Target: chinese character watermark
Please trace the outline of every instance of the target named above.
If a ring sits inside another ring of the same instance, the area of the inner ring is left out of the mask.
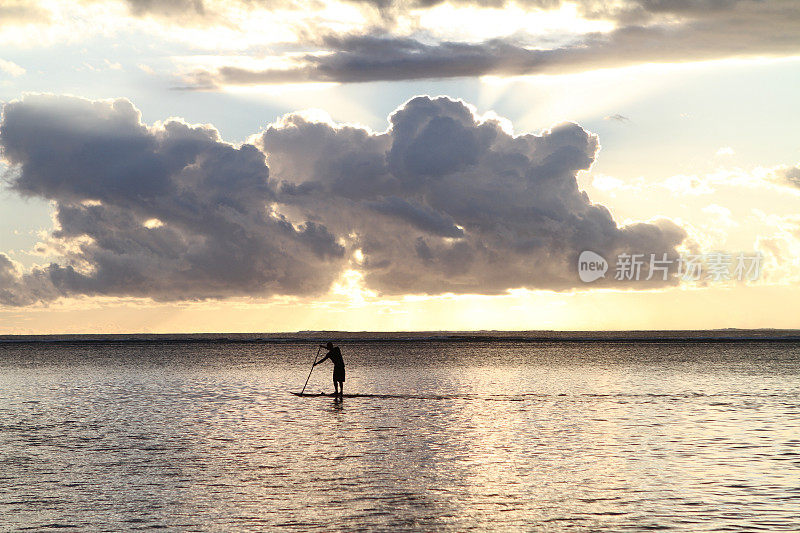
[[[692,282],[756,281],[760,276],[763,256],[760,252],[731,254],[724,252],[716,251],[703,254],[684,254],[676,258],[669,258],[667,254],[622,253],[617,256],[614,265],[614,279],[618,281],[660,280],[666,281],[672,271],[682,281]],[[587,250],[580,254],[578,262],[578,271],[580,279],[588,284],[606,275],[610,265],[602,255]]]

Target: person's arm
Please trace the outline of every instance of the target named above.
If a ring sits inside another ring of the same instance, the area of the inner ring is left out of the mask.
[[[321,363],[330,358],[330,351],[324,358],[314,363],[313,366],[315,366]]]

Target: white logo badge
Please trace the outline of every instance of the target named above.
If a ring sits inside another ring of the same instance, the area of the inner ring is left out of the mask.
[[[586,283],[592,282],[604,276],[608,269],[608,263],[604,258],[595,252],[586,250],[581,253],[578,260],[578,269],[580,280]]]

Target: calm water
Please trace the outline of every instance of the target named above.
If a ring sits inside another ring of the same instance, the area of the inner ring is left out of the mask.
[[[315,348],[310,345],[216,344],[1,345],[0,354],[0,530],[61,528],[116,531],[164,527],[183,531],[280,530],[592,530],[607,531],[665,529],[692,531],[799,530],[800,522],[800,344],[739,343],[717,344],[434,343],[381,344],[368,342],[342,346],[347,368],[346,393],[389,394],[399,398],[298,398],[288,393],[303,386]],[[308,389],[330,391],[330,364],[314,370]]]

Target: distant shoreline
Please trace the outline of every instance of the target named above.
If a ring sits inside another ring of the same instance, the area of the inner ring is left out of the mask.
[[[528,343],[564,342],[585,343],[685,343],[756,342],[800,342],[800,330],[757,329],[753,330],[737,329],[720,329],[716,330],[668,330],[600,331],[466,331],[390,332],[309,331],[274,333],[206,333],[184,334],[81,334],[49,335],[0,335],[0,344],[41,343],[75,344],[164,343],[296,344],[317,342],[331,339],[339,342],[362,343],[402,343],[419,342],[464,343],[513,342]]]

